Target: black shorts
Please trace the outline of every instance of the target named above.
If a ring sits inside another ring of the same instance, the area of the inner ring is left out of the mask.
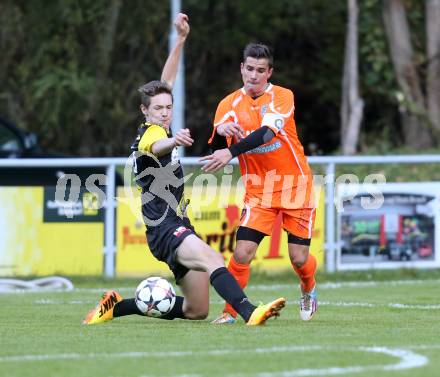
[[[185,275],[190,270],[176,261],[176,251],[184,239],[188,236],[196,233],[188,218],[183,219],[177,216],[174,217],[165,218],[163,222],[158,226],[147,228],[146,234],[147,238],[147,242],[150,249],[155,258],[166,263],[173,272],[177,285],[180,281]]]

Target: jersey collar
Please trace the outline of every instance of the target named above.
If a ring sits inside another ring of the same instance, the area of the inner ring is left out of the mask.
[[[271,91],[273,87],[273,83],[272,85],[269,81],[268,84],[265,90],[264,89],[264,93],[267,93]],[[244,95],[248,95],[245,90],[244,85],[241,89],[242,94]]]
[[[159,124],[151,123],[150,123],[146,121],[144,121],[141,125],[141,127],[158,126],[164,129],[167,133],[168,134],[170,134],[171,126],[168,130],[163,126]]]

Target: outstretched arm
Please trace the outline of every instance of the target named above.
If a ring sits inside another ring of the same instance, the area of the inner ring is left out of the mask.
[[[182,129],[178,131],[174,137],[162,139],[154,143],[151,147],[151,152],[155,155],[159,157],[171,152],[176,146],[191,146],[194,141],[191,136],[189,129]]]
[[[235,144],[233,144],[228,148],[217,150],[212,154],[201,158],[199,161],[206,162],[202,170],[206,172],[215,172],[227,165],[232,158],[247,152],[272,140],[275,134],[271,129],[266,126],[263,126]]]
[[[179,13],[174,21],[174,25],[176,29],[177,33],[177,39],[165,63],[162,73],[161,77],[161,81],[165,81],[172,89],[177,73],[179,61],[184,44],[190,30],[190,27],[188,21],[189,20],[187,14]]]

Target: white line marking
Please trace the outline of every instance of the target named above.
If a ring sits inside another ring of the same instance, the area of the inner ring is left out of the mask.
[[[385,366],[382,370],[399,370],[415,368],[422,367],[428,363],[428,358],[424,356],[420,355],[408,350],[402,349],[392,349],[384,347],[368,347],[363,349],[368,352],[380,353],[384,353],[401,359],[399,363]],[[362,350],[362,347],[359,349]]]
[[[319,301],[319,306],[351,307],[366,307],[371,308],[384,307],[401,309],[420,310],[440,310],[440,304],[430,304],[426,305],[416,304],[391,303],[385,304],[377,304],[365,302],[352,302],[334,301],[336,302],[328,301]],[[37,305],[93,305],[97,303],[97,300],[67,300],[45,299],[40,299],[32,302]],[[211,300],[209,304],[223,304],[223,300]],[[287,301],[287,305],[298,305],[299,301]]]
[[[427,364],[428,360],[423,355],[420,359],[420,355],[411,353],[403,349],[394,349],[374,347],[375,348],[359,347],[360,350],[366,350],[370,352],[384,353],[393,356],[401,358],[400,363],[389,365],[383,365],[372,366],[374,370],[380,369],[385,371],[406,369],[411,368],[418,368]],[[289,376],[324,376],[341,374],[366,372],[371,366],[367,367],[354,366],[343,368],[337,367],[322,369],[301,369],[294,371],[267,373],[263,374],[263,376],[271,377],[282,376],[282,377]],[[440,348],[440,344],[430,345],[410,346],[404,348],[421,349],[429,349]],[[293,351],[308,351],[325,349],[324,347],[318,346],[315,347],[311,346],[308,348],[296,349]],[[180,374],[171,377],[200,377],[203,375],[196,374],[186,375],[188,374]],[[291,348],[287,349],[283,349],[287,352],[292,352]],[[142,375],[141,377],[154,377],[149,375]],[[233,377],[238,375],[225,375],[228,377]],[[281,352],[280,348],[277,352]]]
[[[0,357],[0,362],[11,362],[34,361],[54,360],[79,359],[112,358],[143,358],[148,357],[152,358],[173,357],[186,357],[203,355],[210,356],[226,355],[238,353],[267,353],[280,352],[303,351],[322,349],[319,347],[315,347],[287,346],[285,347],[259,348],[255,349],[223,349],[204,351],[175,351],[153,352],[136,352],[114,353],[92,353],[84,354],[74,353],[62,354],[26,355],[22,355],[6,356]]]
[[[386,285],[387,287],[391,286],[395,286],[418,285],[428,283],[440,284],[440,279],[429,279],[425,280],[405,280],[383,281],[363,281],[341,282],[333,282],[319,283],[319,281],[317,286],[319,290],[332,289],[357,288],[375,287],[377,286]],[[293,283],[291,284],[261,284],[251,285],[245,289],[248,290],[266,290],[270,291],[275,290],[296,288],[298,286]]]
[[[341,282],[329,282],[318,284],[318,289],[322,290],[331,289],[358,288],[375,287],[384,285],[388,287],[393,286],[420,285],[428,283],[429,284],[440,284],[440,279],[428,279],[424,280],[409,280],[375,281],[363,281]],[[290,284],[259,284],[251,285],[245,289],[248,290],[274,291],[284,289],[298,289],[298,285],[294,283]],[[99,293],[101,294],[109,290],[109,287],[100,287],[96,288],[76,288],[68,292],[79,293],[83,292],[92,293]],[[117,291],[134,294],[134,287],[123,287],[121,288],[116,288]],[[22,290],[16,290],[18,291],[3,293],[5,292],[0,292],[1,295],[22,294],[30,293],[30,291]],[[44,290],[46,291],[32,292],[33,294],[37,293],[37,294],[50,292],[51,293],[60,293],[65,294],[66,290]],[[168,280],[172,280],[170,277]]]
[[[368,371],[393,371],[424,367],[430,360],[426,357],[404,349],[392,349],[385,347],[359,347],[355,349],[348,349],[352,351],[356,350],[360,351],[385,354],[400,359],[398,363],[385,365],[350,366],[344,367],[337,367],[313,369],[305,369],[287,370],[276,372],[265,372],[254,374],[251,376],[262,377],[295,377],[318,376],[327,376],[360,373]],[[228,374],[227,377],[243,377],[251,375],[249,374],[242,373],[238,374]]]
[[[367,371],[392,371],[418,368],[422,367],[428,363],[428,358],[407,349],[399,349],[384,347],[344,347],[300,346],[292,345],[290,346],[249,349],[225,349],[202,351],[180,351],[146,352],[104,353],[89,353],[85,354],[75,353],[31,355],[13,355],[0,357],[0,363],[19,362],[30,362],[56,360],[67,360],[123,358],[165,358],[169,359],[173,357],[194,357],[198,359],[202,356],[236,355],[242,353],[259,354],[301,352],[305,352],[321,350],[328,352],[344,352],[348,351],[357,352],[367,352],[387,355],[398,359],[398,363],[381,365],[358,365],[343,367],[337,367],[313,369],[305,369],[287,370],[276,372],[268,372],[245,374],[229,374],[228,377],[242,377],[246,376],[269,377],[290,377],[313,376],[323,376],[338,375],[352,373],[359,373]],[[431,348],[434,346],[425,346]],[[181,377],[185,375],[178,375]]]
[[[440,308],[440,304],[422,305],[419,304],[415,305],[406,304],[396,303],[390,303],[386,306],[393,308],[404,309],[417,309],[428,310],[432,309],[435,310],[439,310]]]
[[[429,310],[440,310],[440,304],[430,304],[426,305],[416,304],[389,303],[385,304],[377,304],[362,302],[344,302],[340,301],[336,302],[324,301],[319,301],[318,304],[322,306],[331,306],[354,307],[371,307],[369,308],[384,307],[402,309],[406,309]],[[296,302],[292,302],[294,305]],[[291,302],[288,302],[289,305]]]

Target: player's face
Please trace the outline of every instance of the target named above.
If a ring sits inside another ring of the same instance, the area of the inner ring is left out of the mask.
[[[268,59],[262,58],[263,59],[258,59],[251,57],[247,57],[245,62],[241,63],[241,72],[245,90],[249,96],[255,97],[261,95],[265,90],[267,86],[268,81],[272,73],[273,69],[269,67]]]
[[[151,102],[148,108],[141,104],[141,110],[145,116],[147,122],[160,125],[168,129],[171,123],[172,119],[172,113],[173,107],[172,98],[170,94],[166,93],[161,93],[151,98]]]

